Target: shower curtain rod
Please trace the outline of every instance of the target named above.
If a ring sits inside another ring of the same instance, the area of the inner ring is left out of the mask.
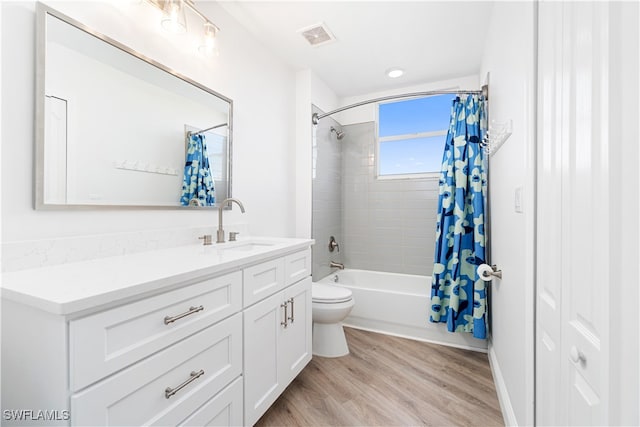
[[[321,114],[315,113],[312,116],[312,124],[317,125],[320,120],[326,117],[342,111],[367,104],[389,100],[405,98],[426,96],[448,94],[476,94],[483,95],[485,99],[488,99],[488,86],[484,84],[480,90],[441,90],[421,92],[401,94],[382,97],[360,102],[339,108],[329,112]]]
[[[229,125],[227,124],[229,123],[221,123],[223,124],[219,124],[196,132],[192,132],[192,131],[187,132],[187,136],[200,135],[198,134],[204,133],[210,130]]]

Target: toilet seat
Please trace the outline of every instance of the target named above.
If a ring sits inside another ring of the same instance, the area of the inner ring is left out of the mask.
[[[321,284],[317,283],[312,283],[312,302],[330,304],[338,303],[350,301],[352,298],[352,290],[338,286]]]

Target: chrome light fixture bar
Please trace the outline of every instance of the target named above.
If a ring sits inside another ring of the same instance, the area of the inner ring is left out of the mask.
[[[163,28],[168,31],[174,33],[183,33],[187,32],[187,25],[185,12],[185,8],[189,9],[204,22],[202,42],[198,48],[199,52],[207,56],[217,56],[218,52],[216,44],[216,37],[219,31],[218,27],[199,11],[192,0],[145,0],[149,3],[161,10],[163,14],[161,23]]]

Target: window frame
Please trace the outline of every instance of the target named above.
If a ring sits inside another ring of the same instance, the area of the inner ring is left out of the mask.
[[[449,129],[449,123],[447,123],[446,128],[442,130],[405,134],[380,137],[379,133],[380,125],[380,105],[407,101],[417,99],[428,98],[442,95],[430,95],[428,96],[418,97],[401,100],[392,100],[376,103],[375,114],[375,179],[380,180],[422,179],[433,180],[438,180],[440,176],[441,171],[397,174],[392,174],[382,175],[380,172],[381,161],[380,156],[380,151],[381,143],[395,141],[444,135],[445,139]]]

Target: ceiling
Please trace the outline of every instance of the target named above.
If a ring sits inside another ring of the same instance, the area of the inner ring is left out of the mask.
[[[359,95],[422,83],[448,79],[479,73],[492,2],[474,1],[469,2],[455,1],[262,1],[220,1],[221,6],[258,39],[285,61],[297,69],[310,69],[340,97]],[[323,22],[338,41],[316,47],[310,46],[298,30]],[[385,72],[392,67],[403,68],[406,74],[396,79],[390,79]]]

